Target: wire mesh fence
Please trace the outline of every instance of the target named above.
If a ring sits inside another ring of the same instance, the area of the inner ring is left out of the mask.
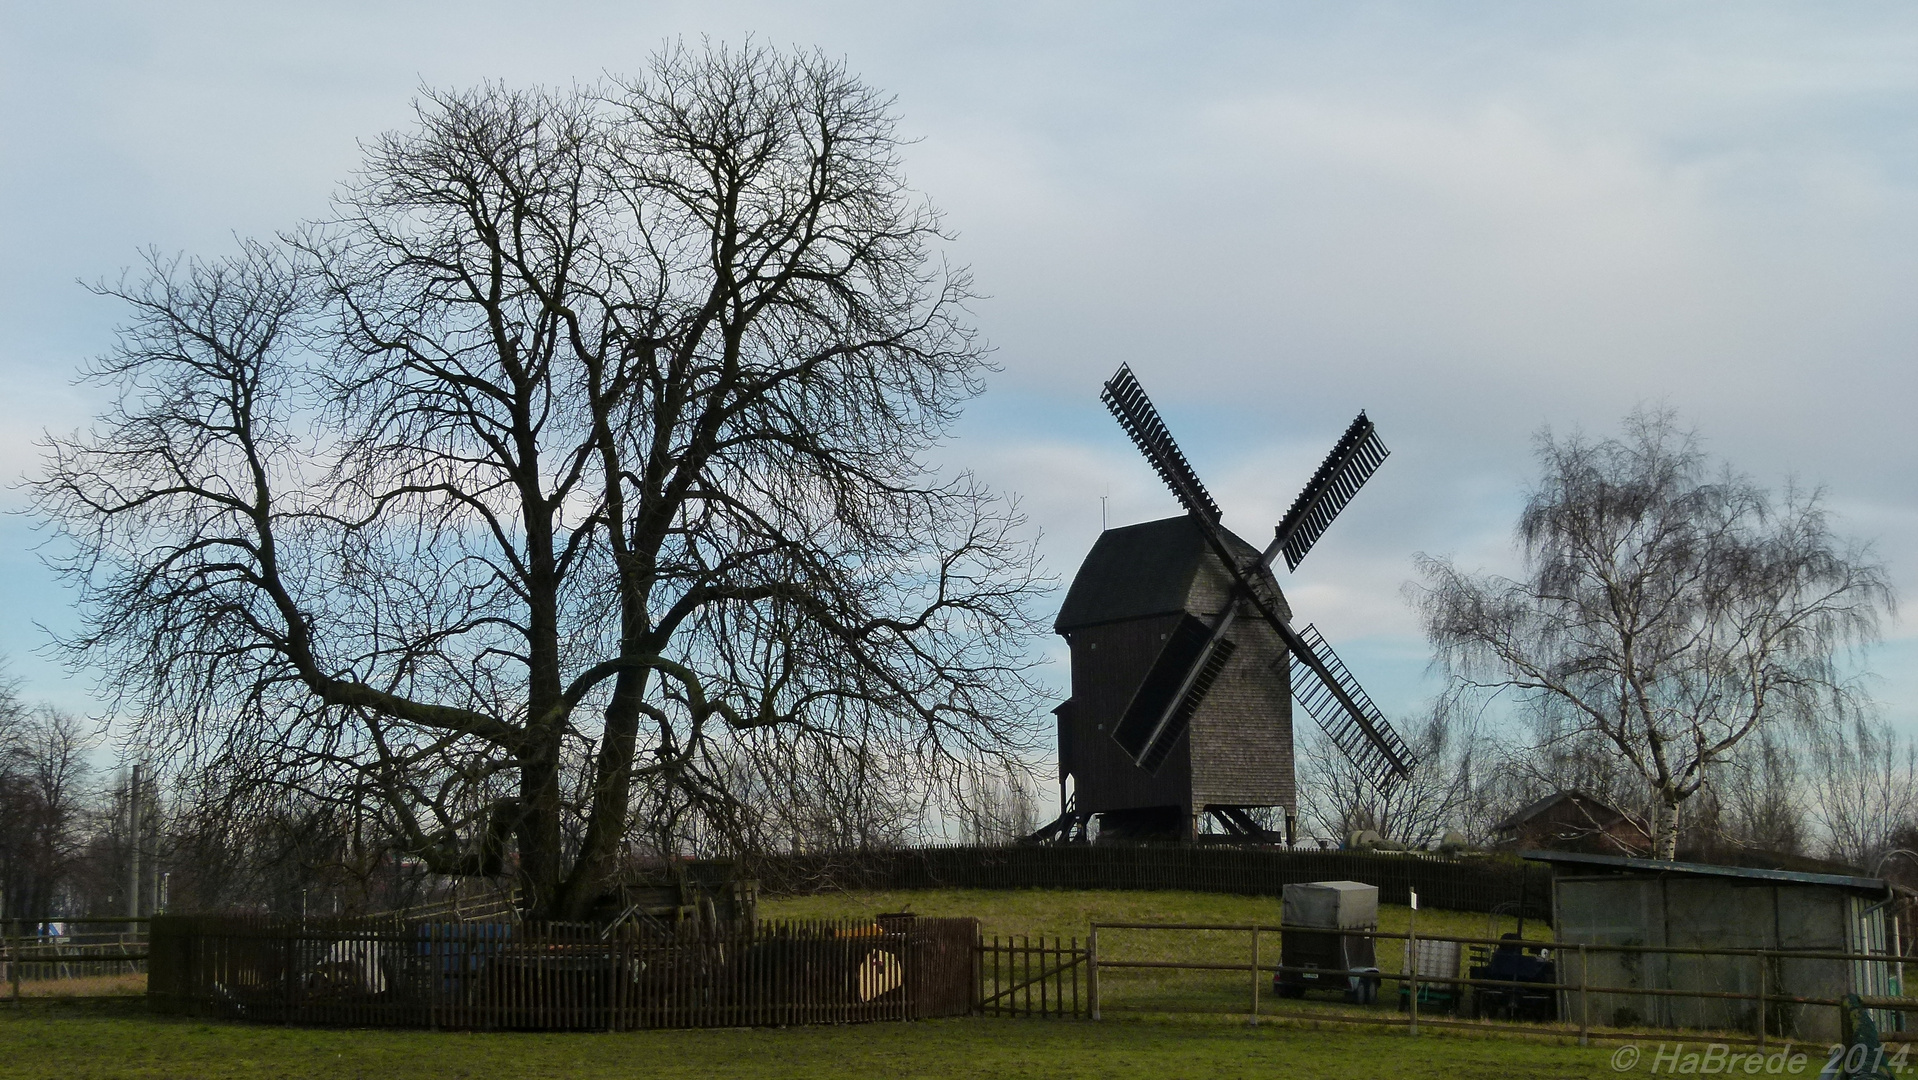
[[[1847,1033],[1846,1009],[1861,1010],[1888,1039],[1917,1038],[1918,998],[1906,995],[1902,958],[1895,955],[1802,950],[1719,949],[1665,945],[1579,943],[1253,925],[1142,923],[1094,923],[1085,949],[1089,1015],[1209,1013],[1347,1023],[1547,1031],[1589,1039],[1637,1039],[1677,1030],[1705,1031],[1762,1045],[1771,1040],[1839,1041]],[[1376,965],[1351,969],[1323,964],[1317,939],[1343,936],[1371,941]]]
[[[300,924],[260,917],[162,917],[154,921],[148,998],[165,1011],[278,1023],[403,1027],[545,1030],[603,1030],[866,1022],[965,1013],[973,1003],[975,919],[950,919],[763,923],[738,928],[650,934],[641,927],[511,921],[308,920]]]

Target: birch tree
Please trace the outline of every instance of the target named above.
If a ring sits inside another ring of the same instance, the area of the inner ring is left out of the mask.
[[[1597,736],[1646,783],[1658,814],[1654,835],[1657,856],[1675,858],[1681,808],[1739,743],[1774,724],[1830,722],[1846,712],[1850,698],[1843,650],[1869,641],[1894,600],[1886,572],[1864,547],[1835,536],[1819,492],[1788,487],[1780,496],[1713,462],[1670,414],[1639,412],[1627,418],[1621,436],[1599,440],[1540,436],[1540,480],[1529,493],[1516,532],[1525,574],[1518,579],[1467,573],[1443,558],[1421,557],[1423,616],[1440,665],[1472,687],[1513,692],[1567,738]]]

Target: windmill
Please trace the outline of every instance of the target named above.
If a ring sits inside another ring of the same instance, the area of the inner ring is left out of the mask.
[[[1129,368],[1123,366],[1105,385],[1101,398],[1186,510],[1186,515],[1104,532],[1076,576],[1055,626],[1072,647],[1073,697],[1058,708],[1063,814],[1029,839],[1042,842],[1082,841],[1095,814],[1109,832],[1147,837],[1192,836],[1203,813],[1243,838],[1272,839],[1247,811],[1268,806],[1284,809],[1289,834],[1296,811],[1291,738],[1292,703],[1296,700],[1374,785],[1386,791],[1409,774],[1415,762],[1410,750],[1313,626],[1296,629],[1271,567],[1282,556],[1293,571],[1389,453],[1363,413],[1351,424],[1293,504],[1262,552],[1225,529],[1218,509]]]

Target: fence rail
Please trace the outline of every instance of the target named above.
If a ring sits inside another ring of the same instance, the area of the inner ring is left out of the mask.
[[[74,993],[109,994],[137,992],[137,977],[144,971],[147,954],[144,920],[83,918],[38,922],[11,920],[0,922],[0,983],[5,985],[8,998],[17,1004],[24,996],[53,993],[64,996]],[[87,929],[99,925],[124,929]]]
[[[1792,993],[1775,974],[1789,964],[1814,982],[1870,964],[1889,972],[1903,967],[1903,956],[1812,949],[1778,950],[1538,941],[1246,924],[1092,923],[1087,950],[1088,1013],[1095,1021],[1114,1005],[1110,980],[1117,973],[1242,973],[1249,978],[1250,992],[1236,1007],[1214,994],[1215,1012],[1246,1011],[1254,1024],[1263,1016],[1361,1024],[1402,1023],[1415,1035],[1421,1023],[1444,1027],[1467,1026],[1462,1022],[1421,1015],[1421,1004],[1439,998],[1450,1002],[1445,1011],[1456,1012],[1465,995],[1513,1005],[1521,999],[1545,1003],[1549,1015],[1529,1024],[1470,1022],[1474,1030],[1536,1031],[1553,1025],[1581,1040],[1660,1038],[1676,1028],[1707,1028],[1736,1042],[1740,1015],[1752,1041],[1763,1047],[1772,1038],[1815,1038],[1832,1041],[1848,1029],[1847,1009],[1867,1009],[1884,1032],[1909,1026],[1900,1018],[1918,1012],[1918,997],[1845,993]],[[1349,977],[1394,985],[1403,1020],[1368,1011],[1276,1007],[1261,1003],[1261,987],[1287,973],[1327,974],[1327,968],[1263,960],[1281,947],[1287,931],[1323,936],[1332,933],[1404,944],[1406,958],[1421,957],[1396,971],[1354,970]],[[1756,975],[1753,989],[1607,984],[1592,979],[1592,964],[1605,954],[1637,959],[1622,969],[1644,971],[1643,959],[1657,955],[1750,961]],[[1245,960],[1123,958],[1113,950],[1112,931],[1245,934]],[[1464,957],[1466,948],[1551,950],[1556,956],[1550,979],[1502,978],[1469,970],[1427,971],[1420,946],[1437,942],[1455,946],[1452,956]],[[1652,1031],[1594,1021],[1594,1002],[1671,1000],[1688,999],[1728,1008],[1750,1005],[1743,1013],[1729,1012],[1730,1024],[1665,1024]],[[1889,983],[1903,991],[1902,972]],[[1829,1023],[1804,1012],[1818,1009]]]
[[[1059,1018],[1077,1018],[1087,1015],[1088,997],[1081,991],[1088,968],[1088,952],[1076,937],[1070,939],[1038,937],[1036,945],[1031,937],[999,938],[979,942],[979,990],[977,1011],[985,1015]]]
[[[910,919],[875,922],[780,922],[727,931],[649,938],[630,928],[612,932],[581,924],[506,922],[309,921],[304,924],[228,917],[164,917],[153,921],[149,998],[163,1010],[277,1023],[481,1029],[594,1030],[863,1022],[966,1013],[972,1001],[977,923],[971,919]]]
[[[801,894],[839,889],[902,890],[941,888],[1011,889],[1176,890],[1278,896],[1285,884],[1329,880],[1361,880],[1378,885],[1380,902],[1405,904],[1414,889],[1425,906],[1465,911],[1523,911],[1526,919],[1550,919],[1550,869],[1498,856],[1448,856],[1410,852],[1288,851],[1267,846],[1189,845],[1138,846],[1066,846],[952,847],[754,856],[749,870],[768,894]]]

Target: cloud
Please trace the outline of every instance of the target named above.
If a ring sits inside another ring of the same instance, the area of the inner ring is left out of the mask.
[[[14,389],[0,404],[0,468],[29,470],[34,433],[83,425],[98,398],[64,385],[77,360],[106,346],[115,313],[69,283],[115,273],[143,243],[210,253],[317,213],[357,159],[356,141],[405,123],[415,87],[500,80],[565,85],[636,67],[669,36],[815,44],[898,96],[910,175],[945,211],[958,237],[946,254],[976,271],[979,321],[1005,366],[947,453],[1024,496],[1054,572],[1067,577],[1097,533],[1100,495],[1114,524],[1177,511],[1097,405],[1097,385],[1121,362],[1132,363],[1241,533],[1262,536],[1353,413],[1367,408],[1395,454],[1288,586],[1338,644],[1415,686],[1416,626],[1400,594],[1414,552],[1454,553],[1468,567],[1508,567],[1510,526],[1538,428],[1606,430],[1638,402],[1666,403],[1699,426],[1714,451],[1765,480],[1825,482],[1846,528],[1876,539],[1902,585],[1918,585],[1918,490],[1906,434],[1918,371],[1918,15],[1906,6],[1686,5],[977,5],[931,12],[872,4],[567,4],[541,11],[495,4],[388,7],[56,6],[9,12],[0,41],[0,90],[14,106],[0,120],[0,237],[11,256],[0,272],[0,373]],[[1918,673],[1902,663],[1884,679],[1887,699],[1918,703]]]

